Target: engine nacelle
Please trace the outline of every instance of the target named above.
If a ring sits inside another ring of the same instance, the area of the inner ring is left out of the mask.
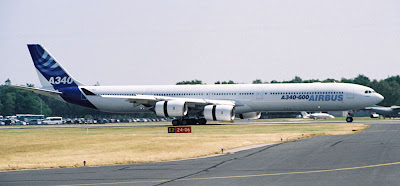
[[[234,120],[235,116],[235,111],[233,106],[231,105],[208,105],[204,107],[204,116],[206,120],[219,121],[230,121]]]
[[[188,108],[186,102],[182,101],[172,100],[174,101],[160,101],[156,103],[155,107],[155,111],[157,116],[166,117],[178,117],[185,116],[188,112]]]
[[[245,113],[239,114],[239,118],[242,119],[259,119],[261,116],[261,112],[249,112]]]

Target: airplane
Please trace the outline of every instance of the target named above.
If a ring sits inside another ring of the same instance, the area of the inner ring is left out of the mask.
[[[384,118],[389,117],[391,118],[396,117],[400,117],[400,106],[383,107],[381,106],[375,106],[371,107],[367,107],[364,109],[369,110],[372,112],[371,115],[372,118],[374,115],[373,113],[375,113],[380,115],[377,117],[383,116]]]
[[[328,119],[335,118],[334,116],[326,113],[314,113],[308,114],[308,113],[304,111],[302,112],[301,113],[302,117],[305,118],[318,119]]]
[[[152,112],[161,117],[175,117],[171,125],[205,124],[209,121],[233,121],[236,116],[243,119],[250,118],[259,118],[260,112],[279,111],[311,111],[315,112],[330,111],[338,111],[359,109],[374,105],[382,101],[384,97],[367,86],[345,83],[304,83],[282,84],[238,84],[206,85],[168,85],[126,86],[90,86],[82,84],[70,75],[44,47],[39,44],[28,44],[28,48],[41,83],[43,88],[37,88],[15,85],[11,86],[32,91],[36,93],[52,97],[62,101],[106,112],[123,113]],[[346,118],[347,123],[353,121],[352,114]]]

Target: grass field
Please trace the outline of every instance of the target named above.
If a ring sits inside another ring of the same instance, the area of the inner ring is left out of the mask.
[[[281,118],[267,119],[263,119],[253,120],[256,121],[346,121],[346,117],[334,117],[336,118],[325,119],[321,119],[317,120],[306,118]],[[378,118],[362,117],[353,117],[354,121],[364,121],[379,120]],[[381,120],[383,120],[382,118]],[[387,120],[389,120],[388,118]]]
[[[369,126],[358,124],[329,124],[303,125],[291,124],[289,125],[242,125],[192,126],[192,134],[167,134],[167,127],[135,127],[113,128],[89,128],[88,135],[86,128],[26,129],[20,129],[0,130],[0,170],[9,170],[84,166],[82,161],[86,161],[88,166],[150,162],[184,159],[219,153],[221,148],[228,149],[255,144],[274,143],[285,142],[318,135],[329,135],[352,134],[356,130],[361,131]]]

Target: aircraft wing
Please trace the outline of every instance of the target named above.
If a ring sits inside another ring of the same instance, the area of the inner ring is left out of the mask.
[[[371,107],[366,107],[363,109],[367,110],[371,110],[376,109],[385,108],[381,106],[373,106]]]
[[[394,106],[396,105],[389,107],[381,107],[381,106],[367,107],[363,109],[370,110],[377,109],[375,110],[384,109],[388,109],[389,108],[393,110],[399,110],[400,108],[400,106]]]
[[[400,106],[391,106],[390,108],[394,110],[396,110],[400,109]]]
[[[241,104],[234,101],[228,100],[215,100],[205,99],[193,98],[171,97],[164,96],[142,95],[125,96],[117,95],[100,95],[101,97],[108,98],[125,99],[129,102],[135,105],[139,105],[141,104],[147,106],[153,106],[159,101],[168,101],[177,100],[186,102],[188,105],[188,107],[194,108],[198,106],[213,105],[227,105],[240,106]]]

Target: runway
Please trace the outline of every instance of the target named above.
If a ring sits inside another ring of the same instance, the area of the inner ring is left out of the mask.
[[[0,172],[0,185],[141,185],[280,185],[400,185],[399,173],[400,167],[400,120],[388,120],[382,121],[374,120],[361,123],[371,124],[370,128],[365,131],[354,135],[320,136],[291,142],[272,145],[215,157],[165,162],[97,167],[88,167],[53,169],[20,171]]]

